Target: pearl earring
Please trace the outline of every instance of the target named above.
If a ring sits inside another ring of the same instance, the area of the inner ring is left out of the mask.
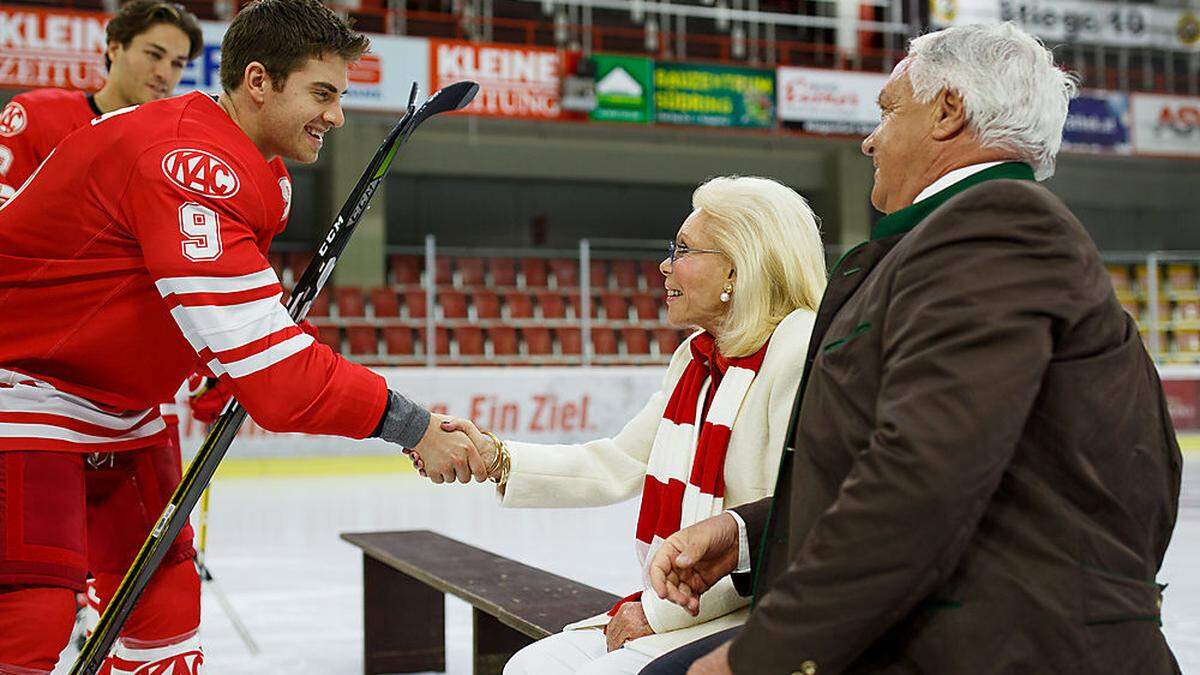
[[[733,288],[731,284],[727,284],[722,292],[719,297],[722,303],[727,303],[730,301]]]

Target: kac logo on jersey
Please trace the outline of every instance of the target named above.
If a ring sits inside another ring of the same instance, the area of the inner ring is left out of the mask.
[[[9,102],[0,114],[0,136],[11,137],[18,135],[23,131],[27,123],[27,114],[25,108],[18,102]]]
[[[282,212],[281,221],[285,220],[289,217],[292,198],[292,186],[290,180],[285,177],[280,177],[278,181],[284,206]]]
[[[196,149],[178,149],[167,154],[162,161],[162,169],[167,178],[180,187],[212,198],[222,199],[234,196],[240,187],[240,179],[227,162],[208,152]]]
[[[198,650],[191,650],[186,652],[169,656],[140,666],[132,675],[198,675],[201,671],[201,666],[204,661],[202,653]]]

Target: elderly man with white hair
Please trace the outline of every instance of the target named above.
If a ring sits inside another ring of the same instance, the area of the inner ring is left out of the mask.
[[[1159,380],[1131,318],[1122,311],[1093,241],[1063,203],[1034,180],[1051,176],[1074,83],[1038,41],[1010,24],[954,27],[915,39],[880,95],[881,124],[861,145],[877,166],[871,203],[885,213],[867,242],[849,252],[835,267],[818,312],[774,495],[703,521],[669,536],[649,563],[653,591],[695,613],[709,601],[705,590],[725,576],[756,600],[747,623],[666,655],[647,666],[642,675],[673,673],[926,673],[1177,673],[1179,668],[1160,630],[1162,587],[1155,581],[1176,520],[1182,463]]]

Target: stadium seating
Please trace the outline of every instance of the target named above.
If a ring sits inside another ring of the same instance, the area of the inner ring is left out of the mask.
[[[388,326],[383,328],[383,335],[386,354],[394,356],[410,356],[415,354],[415,346],[414,342],[413,331],[410,327],[404,326]]]
[[[600,305],[603,307],[605,319],[609,321],[625,321],[629,320],[629,305],[626,296],[612,293],[606,293],[600,297]]]
[[[475,315],[477,320],[493,320],[501,318],[501,309],[499,296],[495,292],[489,291],[477,291],[473,296],[473,302],[475,310]]]
[[[562,319],[566,318],[565,304],[561,295],[556,292],[550,291],[537,293],[537,298],[538,306],[540,310],[542,318],[551,319]]]
[[[459,356],[481,356],[485,353],[484,346],[484,337],[482,328],[474,326],[465,326],[454,329],[454,335],[458,350]]]
[[[626,350],[626,354],[635,356],[650,355],[650,343],[648,333],[645,329],[637,328],[625,328],[620,331]]]
[[[350,326],[345,329],[349,353],[353,355],[377,355],[379,350],[376,329],[372,326]]]
[[[1174,351],[1192,354],[1196,354],[1200,353],[1200,330],[1180,330],[1175,332],[1174,337]]]
[[[581,330],[578,328],[560,328],[556,330],[561,355],[577,355],[581,354],[582,341],[581,340]]]
[[[389,260],[391,283],[404,285],[420,283],[421,271],[424,265],[421,257],[414,255],[392,255]]]
[[[620,290],[631,291],[639,288],[639,279],[637,266],[635,262],[631,260],[620,260],[612,262],[613,277],[616,289]]]
[[[522,260],[522,273],[524,281],[524,286],[528,288],[545,288],[548,284],[548,269],[546,260],[539,258],[526,258]]]
[[[309,310],[307,316],[316,318],[329,317],[329,301],[330,289],[326,288],[315,298]]]
[[[553,354],[553,345],[549,328],[539,327],[529,327],[522,329],[522,333],[526,347],[526,353],[531,356],[548,356]]]
[[[571,310],[571,314],[572,318],[579,319],[583,316],[583,311],[581,303],[581,295],[577,292],[572,292],[567,295],[567,300]],[[599,318],[600,315],[599,296],[591,296],[590,313],[593,319]]]
[[[442,327],[435,328],[436,352],[437,355],[449,355],[449,333],[447,329]],[[417,329],[417,343],[422,346],[423,352],[426,344],[426,329],[422,327]]]
[[[454,274],[453,271],[453,259],[445,256],[438,256],[435,260],[435,267],[436,273],[435,282],[440,285],[450,284],[453,283]]]
[[[679,331],[669,328],[655,329],[653,332],[659,355],[666,356],[672,355],[681,342]]]
[[[493,350],[493,354],[497,356],[513,356],[519,354],[519,348],[516,329],[507,326],[488,328],[488,336],[492,344]]]
[[[510,258],[491,258],[488,265],[491,275],[491,285],[494,287],[513,287],[517,286],[517,271],[515,261]]]
[[[426,317],[427,309],[427,304],[426,291],[418,289],[404,292],[406,316],[411,319],[422,319]]]
[[[591,328],[591,334],[593,349],[593,353],[598,356],[614,356],[618,354],[618,347],[617,334],[615,330],[610,328],[596,327]]]
[[[443,291],[439,294],[438,301],[442,309],[442,317],[445,319],[466,319],[468,316],[468,312],[466,295],[462,292],[458,291]]]
[[[400,306],[396,295],[390,288],[382,287],[380,288],[374,288],[369,291],[369,297],[375,318],[398,318],[400,315]]]
[[[521,291],[509,291],[504,295],[505,305],[508,309],[508,317],[511,319],[531,319],[534,317],[532,297]]]
[[[484,286],[485,282],[485,275],[484,262],[482,258],[473,257],[471,258],[460,258],[457,264],[459,279],[459,285],[466,287]]]
[[[530,365],[578,362],[583,350],[578,260],[572,258],[451,256],[436,257],[435,304],[428,307],[424,255],[392,254],[387,257],[388,285],[369,288],[330,285],[316,300],[310,312],[320,330],[320,340],[351,358],[369,364],[426,364],[424,333],[430,311],[437,322],[436,363],[484,364],[498,358],[497,363]],[[678,332],[665,326],[657,265],[654,261],[593,259],[589,271],[592,350],[599,363],[657,363],[667,358],[679,339]],[[271,253],[270,259],[289,279],[312,254]],[[1167,305],[1178,313],[1192,305]],[[645,275],[655,273],[654,286],[647,285]]]
[[[1196,291],[1196,277],[1194,265],[1189,263],[1185,264],[1167,264],[1166,283],[1167,287],[1173,291]]]
[[[550,269],[554,276],[555,282],[557,288],[570,288],[578,286],[579,282],[579,261],[570,259],[551,259],[548,263]]]
[[[365,304],[362,289],[357,287],[349,286],[339,286],[334,289],[336,306],[339,318],[356,318],[365,316]]]
[[[639,262],[639,268],[644,286],[643,287],[649,290],[662,289],[664,277],[660,270],[660,261],[643,260]]]
[[[637,319],[641,321],[655,321],[659,319],[659,301],[656,295],[642,294],[633,295],[632,303],[636,313]]]

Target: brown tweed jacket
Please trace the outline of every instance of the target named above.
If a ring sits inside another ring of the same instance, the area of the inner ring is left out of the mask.
[[[1062,202],[1034,182],[1028,166],[1010,163],[991,168],[880,221],[871,241],[847,254],[834,269],[818,317],[773,500],[738,508],[751,537],[758,602],[731,650],[730,662],[737,674],[812,673],[1127,673],[1152,674],[1179,672],[1159,627],[1161,592],[1155,580],[1177,516],[1182,462],[1159,381],[1131,318],[1121,309],[1093,242]]]

